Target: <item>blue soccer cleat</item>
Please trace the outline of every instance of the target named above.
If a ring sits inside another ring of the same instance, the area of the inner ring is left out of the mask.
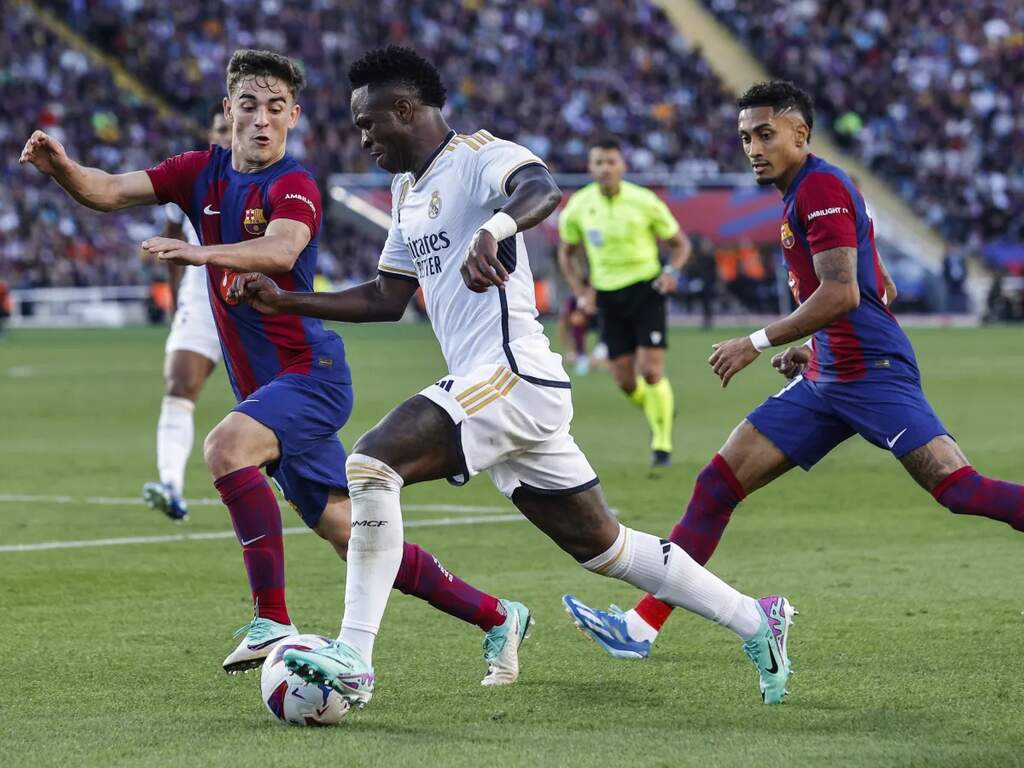
[[[155,482],[147,482],[143,488],[143,499],[148,507],[160,511],[174,522],[181,522],[188,519],[188,509],[186,503],[170,484]]]
[[[335,641],[323,647],[306,651],[295,649],[289,649],[284,652],[283,659],[286,667],[309,683],[318,684],[325,684],[337,691],[351,706],[362,709],[369,701],[375,688],[375,676],[371,664],[367,662],[355,648],[341,641]]]
[[[590,608],[572,595],[566,594],[562,599],[568,613],[582,633],[594,640],[612,657],[623,659],[642,659],[649,656],[652,644],[649,640],[636,640],[630,636],[625,617],[622,611],[613,606],[609,611]]]
[[[777,596],[770,596],[757,599],[758,608],[761,615],[761,625],[756,634],[742,645],[744,652],[759,670],[761,698],[765,704],[777,704],[782,702],[787,692],[785,686],[792,671],[787,649],[788,632],[794,616],[798,613],[785,597]]]

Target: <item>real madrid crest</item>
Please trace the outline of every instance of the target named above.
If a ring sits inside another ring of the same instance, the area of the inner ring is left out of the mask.
[[[263,209],[261,208],[252,208],[245,210],[243,222],[243,227],[248,234],[256,236],[262,235],[267,225]]]
[[[784,221],[781,228],[781,239],[782,245],[785,249],[789,249],[794,245],[795,239],[788,223],[788,221]]]
[[[441,209],[441,199],[439,191],[435,190],[430,199],[428,210],[428,215],[431,219],[435,219],[440,215]]]

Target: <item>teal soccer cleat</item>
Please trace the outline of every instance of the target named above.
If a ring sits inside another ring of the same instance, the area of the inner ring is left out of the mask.
[[[227,673],[232,675],[260,667],[276,645],[288,637],[299,634],[298,629],[293,625],[285,625],[266,618],[254,617],[248,624],[235,631],[234,636],[242,638],[238,646],[223,662],[223,668]]]
[[[506,618],[502,624],[494,627],[486,633],[483,648],[485,661],[488,667],[488,672],[481,682],[482,686],[498,686],[512,684],[518,679],[520,667],[518,654],[521,644],[529,635],[529,629],[533,622],[530,612],[522,603],[501,599],[500,603],[505,608]]]
[[[744,652],[759,670],[761,698],[765,704],[780,704],[787,692],[785,686],[792,671],[788,651],[788,631],[797,612],[785,597],[777,596],[770,596],[757,599],[758,609],[762,616],[761,625],[756,634],[742,645]]]
[[[341,641],[335,641],[323,647],[307,651],[292,649],[286,650],[283,656],[285,667],[311,684],[325,684],[337,691],[351,706],[362,709],[370,700],[374,690],[375,678],[372,666],[351,646]]]

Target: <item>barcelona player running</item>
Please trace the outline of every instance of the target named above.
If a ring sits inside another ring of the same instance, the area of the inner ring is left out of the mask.
[[[38,130],[29,139],[20,158],[52,178],[80,203],[100,211],[173,202],[186,212],[203,245],[158,236],[143,242],[143,247],[164,261],[205,267],[213,313],[237,405],[207,436],[204,455],[241,545],[254,603],[254,619],[237,633],[243,639],[222,664],[229,674],[257,667],[280,639],[296,633],[286,606],[281,512],[273,492],[259,470],[265,467],[308,526],[330,541],[341,557],[346,558],[352,517],[345,468],[346,453],[336,433],[349,418],[353,400],[351,379],[341,338],[316,321],[293,315],[266,318],[248,306],[230,304],[225,297],[234,270],[268,273],[281,287],[304,293],[311,292],[322,212],[319,190],[311,174],[286,152],[286,138],[302,112],[296,100],[305,80],[295,61],[270,51],[238,50],[228,64],[224,113],[233,128],[230,149],[216,146],[175,156],[148,170],[114,175],[73,162],[58,141]],[[518,675],[518,642],[506,642],[518,632],[526,607],[481,593],[442,567],[433,556],[413,544],[400,542],[400,567],[392,574],[394,586],[485,630],[486,686],[513,683]]]
[[[809,152],[813,123],[812,97],[789,82],[773,81],[755,85],[739,99],[738,133],[758,184],[775,186],[785,199],[781,241],[799,307],[792,314],[753,334],[716,344],[709,362],[724,385],[766,350],[813,334],[813,346],[793,346],[772,357],[772,364],[790,383],[746,417],[699,475],[687,510],[669,537],[700,563],[706,563],[715,550],[735,507],[747,496],[798,465],[807,471],[838,445],[856,433],[893,455],[919,484],[952,513],[989,517],[1024,532],[1024,486],[988,478],[977,473],[927,402],[912,346],[888,307],[895,292],[875,249],[873,226],[862,197],[847,173]],[[593,610],[569,594],[563,599],[573,619],[611,655],[624,658],[644,658],[672,608],[649,594],[627,613]]]

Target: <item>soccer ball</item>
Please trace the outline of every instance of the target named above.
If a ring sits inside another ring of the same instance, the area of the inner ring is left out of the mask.
[[[325,684],[310,684],[288,670],[283,661],[283,655],[287,649],[311,650],[328,644],[330,639],[316,635],[306,634],[287,637],[278,644],[264,662],[261,675],[261,692],[263,702],[269,711],[279,720],[293,724],[308,726],[323,726],[337,724],[347,713],[350,705],[335,691]]]

